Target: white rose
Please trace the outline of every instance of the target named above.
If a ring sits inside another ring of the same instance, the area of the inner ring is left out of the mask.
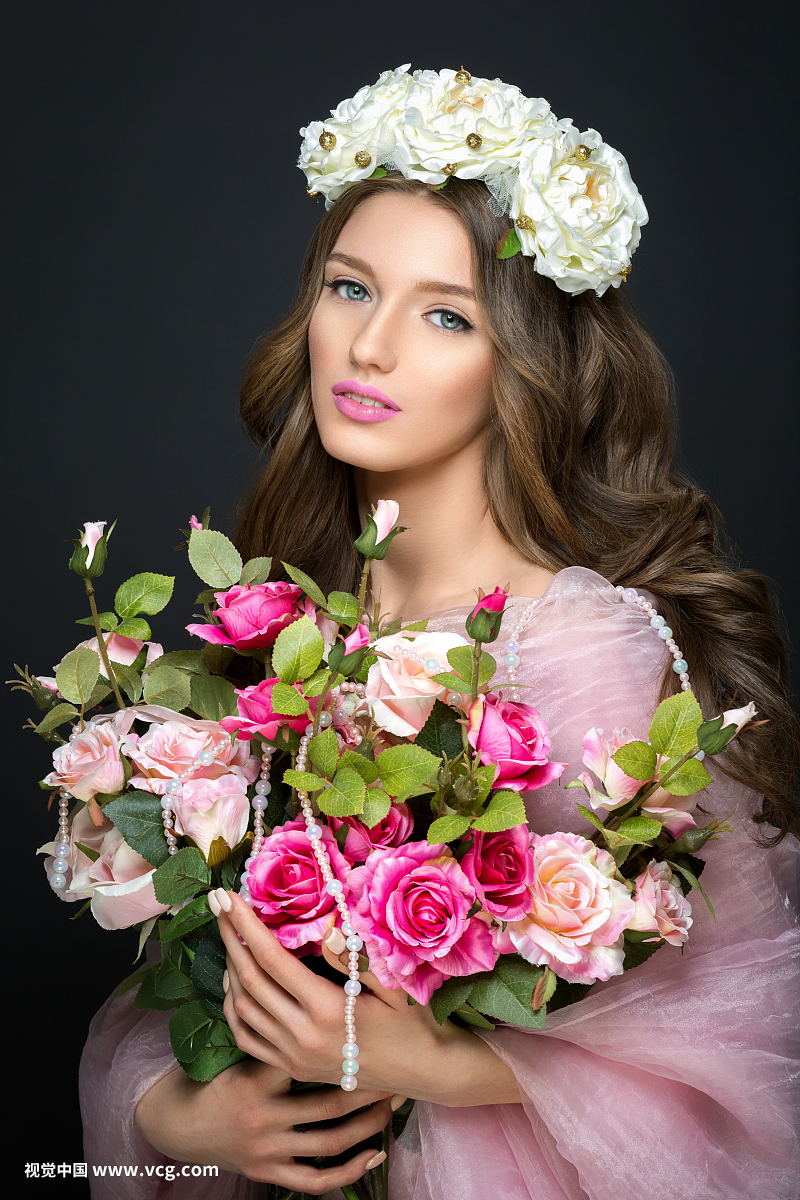
[[[353,183],[371,176],[381,160],[391,156],[395,143],[395,135],[400,126],[406,97],[413,80],[406,64],[393,71],[383,72],[375,84],[361,88],[353,98],[341,102],[326,122],[317,121],[300,130],[303,140],[298,165],[305,174],[310,191],[316,191],[325,196],[327,208]],[[335,144],[329,148],[320,144],[320,138],[326,133],[335,137]],[[361,166],[355,161],[358,153],[368,154],[370,161]]]

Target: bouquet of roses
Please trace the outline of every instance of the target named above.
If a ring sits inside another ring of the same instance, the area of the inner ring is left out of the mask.
[[[65,900],[82,900],[103,928],[140,927],[140,953],[148,937],[160,943],[160,956],[131,979],[137,1008],[171,1010],[170,1035],[176,1056],[189,1076],[205,1081],[242,1057],[223,1015],[224,947],[207,897],[218,886],[238,891],[284,946],[299,956],[319,954],[321,941],[348,911],[347,946],[387,989],[404,988],[411,1002],[429,1004],[435,1017],[491,1028],[496,1020],[541,1029],[548,1010],[579,1000],[591,985],[637,965],[665,944],[683,946],[692,923],[688,891],[700,888],[697,850],[727,827],[717,821],[697,827],[693,799],[712,779],[700,760],[719,752],[755,715],[752,705],[705,722],[689,689],[665,700],[654,714],[647,743],[622,730],[589,730],[584,741],[584,774],[566,786],[585,790],[589,805],[577,805],[594,834],[531,832],[522,795],[558,779],[568,764],[551,761],[547,724],[533,704],[520,700],[513,641],[507,644],[502,669],[485,648],[497,639],[509,596],[503,587],[479,596],[460,636],[382,620],[378,598],[368,602],[369,567],[402,531],[395,503],[381,500],[355,545],[365,560],[358,595],[335,591],[326,596],[304,572],[283,563],[284,581],[269,582],[270,558],[244,562],[226,536],[192,517],[188,559],[204,584],[205,621],[187,626],[203,648],[163,654],[147,623],[171,598],[173,579],[145,572],[128,580],[116,591],[113,610],[98,612],[93,584],[105,567],[108,537],[103,523],[88,523],[69,565],[84,578],[95,636],[65,656],[51,680],[20,671],[20,685],[45,713],[35,731],[57,745],[43,788],[59,798],[59,832],[44,848],[51,887]],[[342,1067],[352,1088],[358,1067],[354,1057]]]

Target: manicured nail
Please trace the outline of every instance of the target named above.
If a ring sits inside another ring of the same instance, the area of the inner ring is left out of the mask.
[[[336,927],[332,927],[323,939],[326,945],[334,955],[339,955],[346,949],[346,940],[342,932]]]
[[[208,901],[209,907],[215,917],[219,917],[222,910],[214,891],[208,892]]]
[[[367,1161],[365,1165],[365,1169],[369,1170],[375,1167],[385,1160],[386,1156],[385,1151],[380,1151]]]
[[[218,888],[215,893],[209,893],[215,895],[218,902],[221,908],[224,912],[229,913],[232,909],[232,903],[226,891],[222,888]]]
[[[227,994],[229,987],[229,974],[227,969],[223,972],[222,984],[224,993]]]
[[[400,1108],[406,1101],[408,1097],[398,1094],[391,1097],[390,1106],[393,1112]]]

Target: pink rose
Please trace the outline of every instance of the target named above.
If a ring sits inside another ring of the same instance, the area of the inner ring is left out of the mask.
[[[664,938],[670,944],[680,946],[688,940],[688,931],[692,924],[691,906],[679,887],[673,883],[673,873],[667,862],[654,862],[649,863],[647,868],[635,881],[636,888],[634,913],[628,925],[630,929],[644,932],[651,931],[658,937]]]
[[[499,833],[483,833],[475,830],[473,843],[461,861],[462,869],[472,884],[483,909],[503,921],[517,920],[525,915],[531,907],[531,887],[534,881],[534,858],[530,844],[530,832],[527,826],[521,825]]]
[[[353,862],[364,862],[376,847],[395,847],[404,843],[413,831],[414,821],[410,810],[405,803],[393,803],[387,815],[372,828],[367,827],[358,817],[347,817],[342,820],[332,817],[328,817],[328,823],[335,834],[343,825],[348,831],[343,850],[345,856]]]
[[[133,764],[134,774],[131,782],[135,787],[161,795],[165,794],[168,782],[186,771],[191,771],[193,781],[215,779],[228,774],[239,777],[240,791],[246,790],[246,784],[255,780],[260,768],[259,759],[251,755],[248,745],[238,741],[232,744],[217,722],[194,719],[176,715],[174,720],[152,723],[147,733],[141,736],[130,734],[123,739],[122,748]],[[217,747],[217,751],[209,763],[198,762],[198,756]]]
[[[368,627],[363,624],[358,624],[355,628],[344,640],[344,652],[347,655],[364,648],[368,646],[370,642],[370,632]]]
[[[96,725],[91,723],[73,739],[53,751],[53,770],[43,781],[47,786],[64,789],[77,799],[87,801],[99,793],[112,794],[120,791],[124,785],[124,770],[120,752],[120,736],[111,722]]]
[[[399,516],[399,503],[392,501],[378,500],[373,518],[376,526],[376,541],[379,543],[385,539],[397,523]]]
[[[161,644],[124,637],[113,633],[108,637],[104,639],[107,653],[112,664],[117,663],[128,666],[136,660],[145,644],[148,648],[144,666],[150,666],[155,660],[163,655],[163,648]],[[99,654],[99,647],[97,637],[79,643],[79,647],[84,647],[90,649]]]
[[[239,844],[247,831],[250,807],[246,792],[247,782],[241,775],[227,774],[215,779],[203,779],[196,776],[184,783],[179,799],[174,804],[175,831],[178,835],[190,837],[207,860],[213,842],[220,837],[231,850]]]
[[[104,816],[100,826],[95,826],[91,819],[88,807],[84,806],[76,813],[69,826],[69,856],[67,862],[66,875],[67,883],[65,888],[55,890],[54,894],[64,901],[71,902],[91,898],[91,893],[76,891],[73,887],[73,881],[76,875],[88,871],[94,860],[79,848],[79,844],[99,854],[105,837],[115,827],[108,818]],[[39,848],[39,852],[47,854],[44,865],[48,878],[54,869],[56,843],[52,841]]]
[[[432,632],[420,634],[413,640],[392,636],[378,639],[373,648],[389,657],[379,657],[370,668],[365,689],[365,698],[378,726],[394,735],[413,739],[425,723],[437,698],[443,697],[448,690],[430,678],[432,674],[451,671],[447,658],[447,651],[457,646],[469,646],[468,642],[458,635]]]
[[[428,1004],[432,994],[447,978],[491,969],[498,958],[487,923],[467,915],[476,898],[475,889],[445,845],[412,842],[399,847],[375,848],[364,865],[351,871],[349,879],[351,898],[351,923],[365,941],[372,970],[382,985],[392,990],[401,987],[419,1003]]]
[[[284,727],[300,732],[304,730],[309,721],[308,714],[293,717],[275,713],[272,708],[271,697],[275,684],[281,681],[277,677],[261,681],[258,685],[254,685],[244,689],[236,689],[238,698],[237,702],[239,715],[224,717],[219,724],[229,733],[237,733],[238,740],[250,740],[254,734],[258,734],[270,741],[274,740],[279,727]],[[315,709],[318,699],[312,699],[310,703],[311,711]],[[300,693],[301,688],[300,684],[294,684],[295,689]]]
[[[334,896],[329,894],[303,820],[295,820],[275,829],[265,840],[259,853],[248,869],[253,909],[284,946],[293,951],[309,952],[312,943],[319,943],[335,922],[338,912]],[[344,894],[347,895],[350,865],[341,853],[328,826],[321,826],[323,843],[335,875],[344,886]]]
[[[159,903],[155,896],[152,878],[156,870],[125,842],[119,830],[112,826],[100,846],[100,857],[86,869],[73,877],[70,891],[91,895],[91,910],[98,923],[105,929],[125,928],[167,911],[168,906]]]
[[[480,697],[469,708],[468,739],[484,765],[495,765],[497,769],[492,787],[520,791],[537,789],[559,778],[567,764],[547,761],[551,745],[546,723],[535,708],[527,704],[503,701],[493,692]]]
[[[213,644],[232,646],[242,651],[271,646],[282,630],[303,615],[301,588],[291,583],[278,582],[242,586],[237,584],[226,591],[214,593],[219,606],[215,613],[222,624],[193,624],[186,627],[188,631]]]
[[[628,729],[614,730],[610,738],[605,737],[602,729],[592,728],[583,739],[583,763],[600,778],[606,794],[596,789],[590,775],[584,771],[579,778],[587,793],[592,808],[613,811],[627,804],[646,782],[629,777],[613,760],[613,755],[620,747],[636,740]],[[641,809],[642,813],[654,816],[676,838],[696,824],[692,814],[697,804],[697,795],[673,796],[661,788],[656,788]]]
[[[507,931],[513,944],[522,957],[535,964],[550,966],[559,977],[574,983],[588,983],[623,973],[623,931],[633,915],[634,905],[627,888],[613,878],[617,866],[610,854],[579,835],[564,832],[543,836],[532,833],[535,868],[531,907],[523,919],[508,924]]]

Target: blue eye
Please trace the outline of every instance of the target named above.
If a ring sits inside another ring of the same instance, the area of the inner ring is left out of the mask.
[[[343,280],[335,280],[325,285],[329,287],[337,294],[346,300],[362,302],[370,299],[369,293],[364,285],[352,280]]]
[[[428,314],[429,318],[439,318],[439,320],[433,320],[432,323],[442,329],[454,332],[463,332],[472,328],[471,324],[464,318],[448,310],[436,310],[435,312]]]

